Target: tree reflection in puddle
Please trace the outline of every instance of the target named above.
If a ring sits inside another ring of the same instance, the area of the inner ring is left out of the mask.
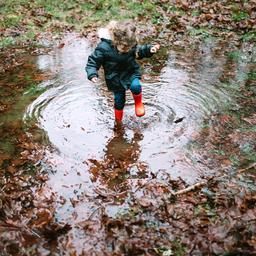
[[[92,182],[98,182],[105,187],[119,192],[123,192],[127,190],[128,179],[134,177],[145,177],[145,173],[146,165],[142,162],[138,161],[140,156],[141,150],[139,143],[143,138],[142,133],[138,130],[134,131],[132,138],[128,138],[124,125],[116,125],[113,131],[114,133],[112,138],[107,142],[104,155],[102,160],[89,159],[89,161],[91,164],[89,171],[92,175]]]

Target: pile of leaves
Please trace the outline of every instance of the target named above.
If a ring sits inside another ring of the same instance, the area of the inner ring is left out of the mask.
[[[247,186],[239,186],[238,183],[244,181],[244,177],[241,173],[239,177],[216,177],[203,184],[203,188],[196,191],[197,192],[186,191],[185,184],[182,180],[162,182],[151,180],[147,182],[143,185],[144,197],[140,198],[132,197],[129,210],[115,219],[107,217],[103,217],[108,233],[107,241],[113,248],[114,255],[204,255],[216,255],[228,253],[228,255],[252,255],[256,252],[255,235],[256,228],[255,225],[256,218],[254,205],[256,200],[255,196]],[[251,179],[251,185],[255,180]]]
[[[212,29],[218,32],[224,31],[228,32],[233,31],[243,34],[250,32],[254,32],[255,37],[255,24],[256,14],[255,1],[229,1],[225,0],[219,1],[198,1],[174,0],[172,1],[155,1],[159,5],[158,10],[163,14],[162,19],[167,20],[167,28],[171,28],[175,31],[184,32],[187,30],[192,33],[192,29]],[[160,8],[160,3],[162,4]]]
[[[175,180],[170,178],[162,180],[157,179],[155,175],[151,172],[151,178],[138,180],[137,189],[127,194],[125,200],[128,207],[114,216],[109,216],[105,208],[113,194],[105,192],[98,192],[99,196],[103,201],[99,210],[86,221],[81,222],[80,226],[88,236],[96,239],[100,245],[100,239],[96,237],[95,232],[101,233],[107,244],[101,247],[101,252],[107,255],[256,255],[256,249],[256,191],[255,180],[256,160],[255,156],[256,142],[255,127],[256,123],[255,108],[255,77],[250,73],[247,78],[245,85],[240,87],[239,108],[239,114],[235,108],[225,113],[217,113],[205,121],[204,127],[191,143],[196,143],[199,157],[197,161],[215,170],[215,175],[206,177],[200,182],[190,186],[181,179]],[[114,200],[116,204],[124,202],[122,193],[115,195]]]
[[[1,97],[0,108],[1,117],[0,128],[1,143],[0,146],[0,247],[1,255],[19,255],[28,253],[25,248],[30,248],[30,253],[33,254],[35,242],[40,240],[42,233],[46,236],[54,230],[56,233],[64,231],[67,226],[56,223],[54,216],[55,214],[55,197],[51,190],[46,187],[42,188],[42,184],[44,184],[48,178],[48,172],[41,165],[41,161],[43,157],[45,149],[41,143],[40,134],[37,134],[38,141],[32,141],[28,135],[22,119],[24,110],[27,106],[27,100],[33,100],[41,91],[35,86],[49,76],[36,69],[36,64],[30,61],[26,58],[19,58],[17,67],[0,78]],[[30,128],[31,133],[38,128],[35,125]]]

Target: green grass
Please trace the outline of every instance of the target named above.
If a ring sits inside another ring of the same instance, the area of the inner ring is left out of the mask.
[[[168,11],[169,12],[177,13],[181,15],[185,15],[186,13],[186,12],[182,10],[182,9],[175,6],[169,6]]]
[[[127,218],[130,219],[134,219],[143,212],[142,209],[134,207],[133,208],[129,208],[123,209],[120,211],[118,213],[116,216],[118,219],[123,219]]]
[[[239,91],[241,88],[241,87],[237,82],[234,82],[230,83],[222,83],[221,86],[225,89],[230,91],[235,92]],[[228,103],[227,106],[229,106]]]
[[[142,2],[135,1],[113,0],[99,0],[94,3],[80,0],[59,1],[55,0],[36,0],[28,4],[28,2],[23,0],[18,0],[14,2],[13,0],[6,0],[4,6],[0,7],[0,12],[4,15],[4,19],[0,20],[0,26],[6,28],[12,28],[19,25],[24,19],[34,18],[33,15],[38,16],[35,18],[39,19],[47,17],[49,22],[56,20],[73,24],[77,23],[88,24],[93,22],[91,21],[100,21],[105,22],[112,19],[124,19],[137,17],[139,15],[146,15],[147,12],[154,13],[156,12],[156,4],[153,4],[152,1],[147,0]],[[80,16],[79,20],[76,19],[75,14]],[[82,27],[78,25],[77,27]]]
[[[241,57],[241,53],[238,51],[232,51],[228,53],[227,52],[227,57],[232,60],[239,60]]]
[[[132,10],[137,14],[142,14],[146,12],[144,11],[156,11],[156,5],[151,3],[150,1],[143,1],[142,3],[130,1],[127,1],[126,5],[127,9],[132,11]]]
[[[200,36],[207,37],[211,36],[210,31],[206,28],[191,28],[189,31],[189,35],[193,37]]]
[[[23,93],[23,95],[27,95],[31,96],[38,95],[45,91],[45,88],[40,87],[36,84],[33,84],[28,87],[30,88],[26,88],[28,89]]]
[[[248,143],[244,144],[241,148],[242,152],[246,154],[253,154],[254,153],[254,149],[253,145],[252,145]]]
[[[232,163],[234,166],[238,166],[240,162],[238,156],[234,155],[231,155],[229,158],[229,159]]]
[[[5,0],[4,4],[0,5],[0,27],[4,29],[17,30],[21,32],[21,36],[18,36],[13,39],[8,38],[9,34],[0,37],[0,48],[6,47],[17,44],[20,42],[32,41],[36,37],[33,35],[49,30],[53,33],[59,33],[70,29],[80,32],[91,26],[98,27],[104,25],[111,19],[121,20],[126,19],[131,19],[139,17],[146,18],[151,24],[162,24],[165,18],[163,14],[158,12],[159,1],[146,0],[142,1],[136,0],[132,1],[118,0],[100,0],[96,1],[72,0],[65,0],[61,1],[55,0],[33,0],[35,1],[19,0],[15,1],[11,0]],[[214,27],[207,28],[193,28],[188,31],[189,35],[193,37],[201,37],[204,39],[210,37]],[[232,7],[232,19],[235,21],[240,21],[249,17],[248,13],[241,11],[235,3]],[[168,13],[174,13],[183,16],[187,15],[183,9],[168,3],[164,3],[160,6]],[[255,32],[248,32],[241,36],[241,40],[246,41],[255,40],[256,36]],[[175,28],[178,24],[177,20],[174,18],[169,21],[170,29]],[[198,17],[202,12],[196,9],[192,11],[192,17]],[[34,33],[22,35],[32,30]]]
[[[192,12],[192,16],[195,17],[199,16],[202,12],[199,10],[193,10]]]
[[[256,71],[251,72],[247,73],[247,75],[248,79],[252,80],[256,80]]]
[[[232,19],[237,22],[241,21],[242,20],[247,19],[249,17],[248,13],[247,13],[243,11],[236,11],[238,12],[234,12],[232,15]]]
[[[155,252],[159,255],[164,256],[171,256],[173,255],[178,256],[182,256],[186,255],[187,248],[181,243],[179,239],[175,239],[171,241],[172,245],[172,247],[171,248],[165,247],[154,248]]]
[[[0,20],[0,26],[5,29],[10,27],[14,27],[18,28],[18,27],[20,23],[24,17],[25,16],[21,15],[9,13],[10,14],[5,15],[5,17],[4,18]]]
[[[250,41],[256,41],[256,32],[249,32],[245,33],[245,34],[241,36],[241,40],[245,42]]]
[[[3,48],[8,47],[14,45],[15,45],[16,41],[14,38],[10,37],[7,37],[0,39],[0,49]]]
[[[35,32],[31,30],[31,31],[26,32],[17,37],[11,37],[11,36],[0,38],[0,49],[8,47],[15,46],[18,44],[21,44],[29,41],[30,43],[35,40],[36,36],[36,32]]]
[[[256,125],[249,127],[243,127],[238,129],[239,132],[256,132]]]
[[[242,154],[248,159],[248,161],[252,162],[256,162],[256,155],[254,147],[255,146],[249,143],[247,143],[245,144],[241,147]],[[256,129],[256,126],[255,127]]]
[[[212,151],[214,154],[222,156],[225,156],[225,152],[222,150],[221,150],[216,149]]]
[[[10,138],[8,138],[8,140],[5,139],[0,142],[0,151],[4,152],[11,155],[15,152],[15,147],[10,140]]]

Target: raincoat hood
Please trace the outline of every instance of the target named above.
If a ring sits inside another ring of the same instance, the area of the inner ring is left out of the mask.
[[[110,29],[105,28],[101,28],[98,30],[98,34],[99,38],[103,39],[112,40],[111,37],[109,30]]]

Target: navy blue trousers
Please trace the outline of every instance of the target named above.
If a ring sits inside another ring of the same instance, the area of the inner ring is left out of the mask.
[[[120,91],[114,92],[114,105],[115,109],[122,110],[124,108],[126,99],[126,91],[124,90],[125,91]],[[138,78],[135,78],[132,82],[130,88],[131,92],[136,95],[140,94],[141,92],[141,86],[140,82]]]

